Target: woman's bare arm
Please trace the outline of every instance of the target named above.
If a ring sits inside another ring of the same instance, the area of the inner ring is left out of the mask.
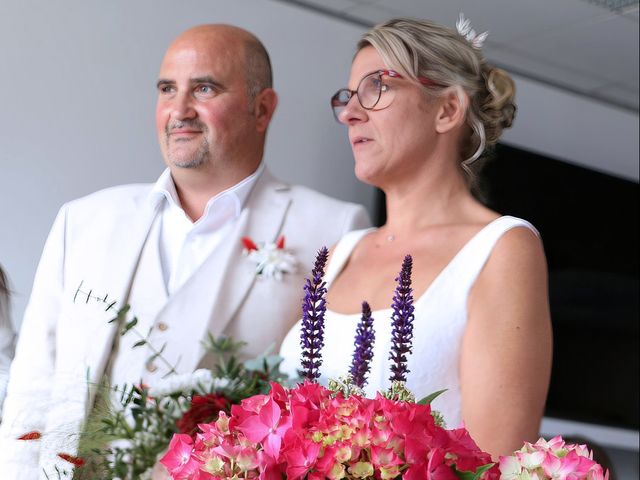
[[[495,456],[508,454],[521,447],[524,441],[535,441],[538,436],[550,379],[552,348],[552,337],[548,298],[547,269],[541,240],[526,228],[516,228],[509,231],[500,239],[470,293],[468,304],[468,323],[462,344],[461,365],[462,415],[467,428],[480,447]]]

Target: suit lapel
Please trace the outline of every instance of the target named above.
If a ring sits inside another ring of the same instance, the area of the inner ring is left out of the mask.
[[[219,335],[223,332],[243,301],[247,296],[256,279],[256,266],[243,255],[243,247],[241,239],[244,235],[257,243],[262,242],[275,242],[282,228],[291,200],[288,186],[277,181],[265,170],[257,182],[243,210],[247,217],[228,239],[232,246],[226,267],[221,273],[224,277],[223,283],[218,291],[217,297],[212,309],[210,329],[214,335]]]

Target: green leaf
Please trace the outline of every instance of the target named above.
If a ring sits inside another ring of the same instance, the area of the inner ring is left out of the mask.
[[[241,341],[236,342],[230,337],[222,335],[216,339],[211,332],[207,332],[207,338],[202,342],[205,349],[213,353],[224,354],[222,353],[231,354],[235,354],[244,347],[248,343]]]
[[[267,372],[275,369],[281,364],[284,359],[277,355],[270,355],[268,356],[258,357],[254,359],[249,359],[244,361],[244,366],[247,370],[252,371],[265,371]]]
[[[145,340],[141,340],[137,342],[132,346],[132,348],[136,348],[144,345],[148,342]]]
[[[130,304],[129,306],[128,304],[123,306],[123,307],[119,309],[115,317],[108,322],[109,323],[114,323],[112,322],[123,320],[125,316],[126,316],[130,309]]]
[[[438,391],[434,392],[418,401],[417,404],[424,405],[431,404],[432,401],[436,398],[443,393],[447,391],[447,389],[443,389]]]
[[[132,320],[125,324],[125,325],[122,330],[121,335],[123,336],[128,332],[134,327],[137,325],[138,321],[137,317],[134,317]]]
[[[475,472],[465,471],[459,471],[455,468],[454,471],[459,480],[479,480],[483,474],[495,465],[495,463],[490,463],[477,468]]]

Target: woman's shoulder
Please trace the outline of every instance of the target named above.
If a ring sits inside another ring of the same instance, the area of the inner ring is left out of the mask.
[[[516,217],[502,216],[495,220],[487,227],[495,229],[494,238],[495,243],[489,256],[479,279],[489,283],[499,283],[503,285],[508,284],[511,280],[521,284],[521,279],[527,277],[531,280],[537,277],[541,280],[546,277],[546,260],[542,240],[538,231],[530,222]]]
[[[471,261],[481,268],[491,257],[517,255],[523,250],[534,249],[542,245],[539,232],[531,223],[523,219],[508,215],[501,215],[491,211],[492,214],[461,223],[458,227],[460,237],[467,239],[460,255],[465,257],[465,261]]]
[[[510,259],[523,257],[523,254],[536,253],[543,253],[543,247],[542,240],[538,230],[529,222],[523,219],[511,216],[502,216],[492,222],[497,230],[497,237],[493,255]]]

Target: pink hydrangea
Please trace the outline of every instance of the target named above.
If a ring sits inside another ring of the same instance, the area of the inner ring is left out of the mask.
[[[548,441],[541,438],[535,444],[527,443],[513,455],[500,457],[499,467],[501,472],[500,480],[518,480],[522,478],[535,478],[539,480],[564,479],[575,480],[608,480],[609,472],[604,470],[601,465],[593,460],[592,452],[584,445],[566,444],[561,436],[557,436]]]
[[[222,412],[216,422],[200,425],[195,441],[176,434],[162,461],[174,479],[195,479],[199,480],[241,478],[265,480],[297,479],[316,480],[324,479],[365,478],[395,479],[402,476],[408,480],[431,478],[435,480],[457,479],[456,470],[473,472],[492,461],[490,456],[479,449],[463,429],[448,431],[436,425],[429,406],[390,400],[379,395],[374,399],[353,396],[346,398],[315,383],[307,382],[287,391],[281,385],[273,384],[270,394],[251,397],[232,407],[230,417]],[[492,480],[499,477],[495,466],[485,472],[481,478]]]
[[[177,480],[198,478],[201,464],[198,459],[193,457],[193,442],[190,436],[186,434],[175,434],[171,440],[167,453],[160,462],[167,468],[173,479]]]

